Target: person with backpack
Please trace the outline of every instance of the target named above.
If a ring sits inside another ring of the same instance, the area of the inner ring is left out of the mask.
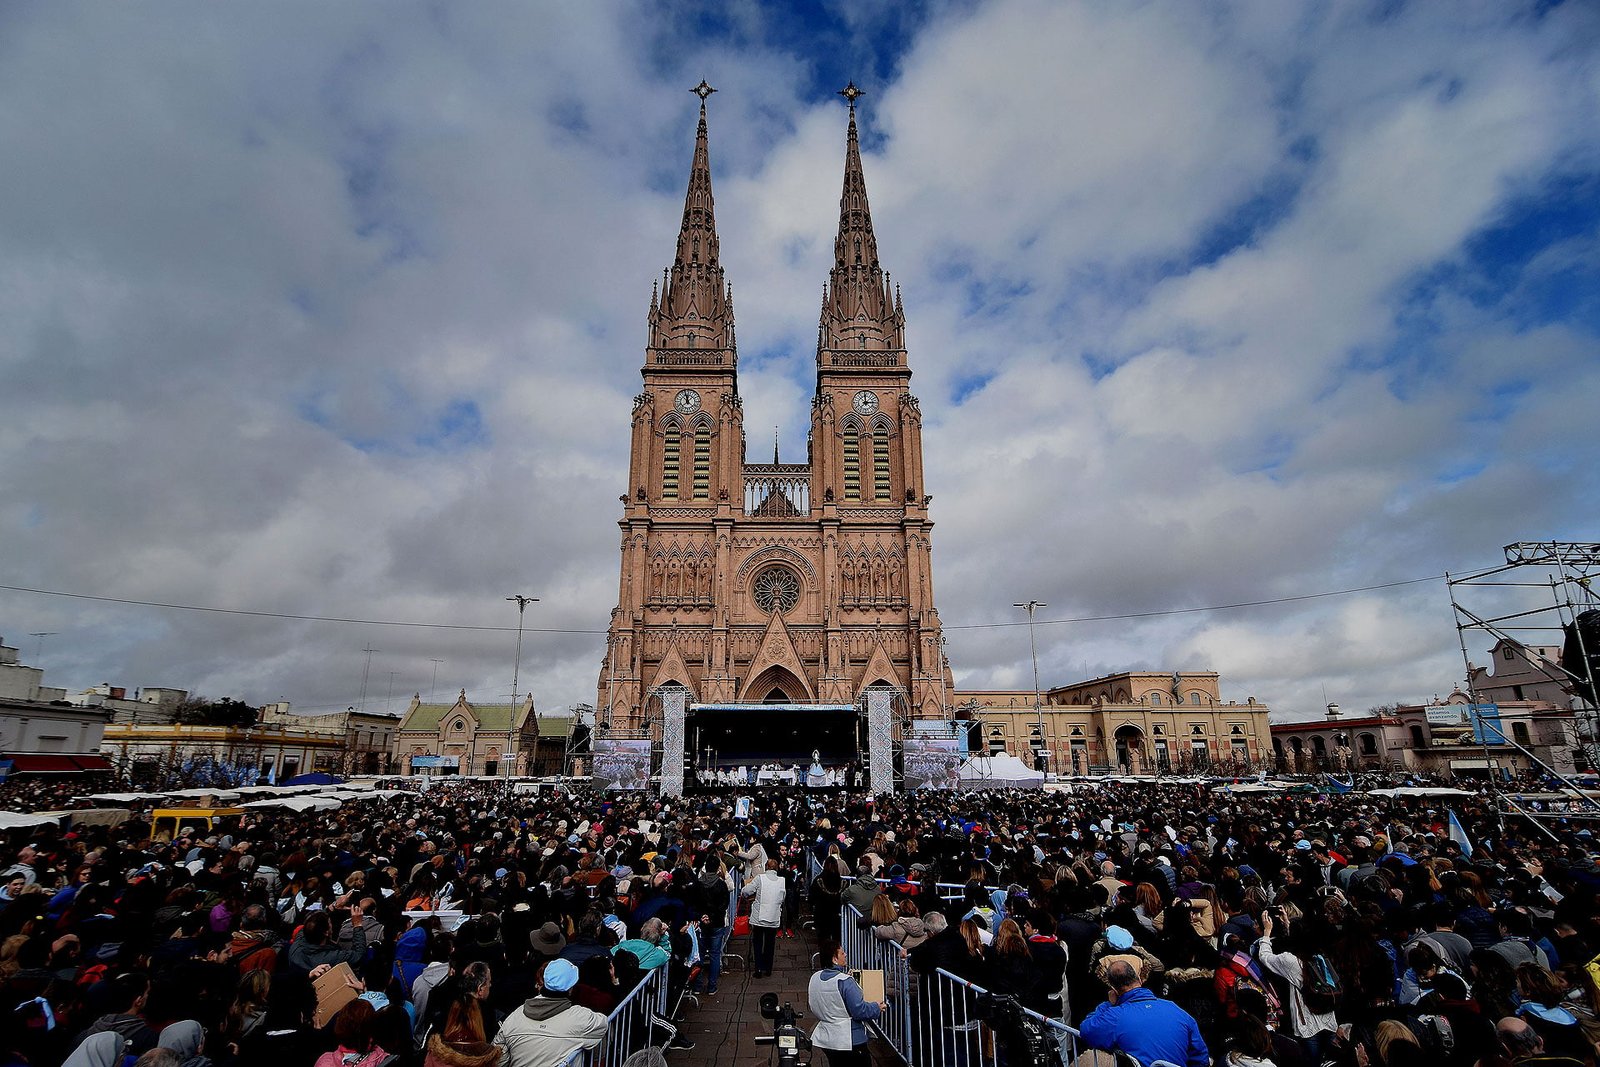
[[[1279,908],[1271,908],[1262,914],[1263,935],[1256,945],[1257,955],[1266,968],[1283,979],[1289,988],[1288,1030],[1301,1041],[1313,1062],[1320,1062],[1330,1040],[1338,1025],[1335,1009],[1340,991],[1337,976],[1324,955],[1307,951],[1308,945],[1290,931],[1287,917]],[[1280,927],[1284,935],[1282,939],[1283,951],[1276,950],[1272,941]]]

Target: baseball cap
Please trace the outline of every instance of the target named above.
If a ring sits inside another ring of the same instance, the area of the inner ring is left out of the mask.
[[[1112,948],[1119,951],[1125,951],[1133,947],[1134,940],[1130,932],[1121,926],[1112,926],[1106,929],[1106,937],[1108,945]]]

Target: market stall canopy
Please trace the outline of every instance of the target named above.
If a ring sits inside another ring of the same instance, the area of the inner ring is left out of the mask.
[[[1469,791],[1451,787],[1422,787],[1408,786],[1376,789],[1370,790],[1369,795],[1399,798],[1440,797],[1471,798],[1478,794]]]
[[[4,811],[0,811],[0,830],[5,830],[34,827],[59,822],[60,815],[53,813],[23,813]]]
[[[341,801],[335,798],[318,796],[291,796],[289,797],[274,797],[243,803],[240,807],[247,809],[257,809],[278,808],[290,810],[300,813],[316,810],[331,810],[341,806]]]

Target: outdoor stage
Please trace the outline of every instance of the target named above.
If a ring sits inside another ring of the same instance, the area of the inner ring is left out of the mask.
[[[855,705],[771,704],[694,704],[687,707],[685,736],[690,748],[690,758],[696,767],[724,768],[770,764],[808,768],[815,758],[825,767],[839,767],[860,762],[863,758],[862,715]]]

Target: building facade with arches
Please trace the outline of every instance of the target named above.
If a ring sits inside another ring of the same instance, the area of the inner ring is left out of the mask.
[[[910,388],[903,305],[878,259],[860,155],[852,90],[834,261],[822,299],[807,457],[799,463],[747,461],[731,286],[721,266],[711,181],[705,99],[712,90],[705,85],[676,254],[650,298],[641,392],[633,399],[629,480],[622,501],[619,588],[598,677],[597,734],[636,737],[659,728],[662,692],[684,691],[688,705],[859,705],[868,688],[887,687],[902,717],[947,717],[952,687],[933,596],[928,503],[923,477],[920,408]]]
[[[1036,712],[1034,691],[958,691],[955,696],[958,713],[969,721],[969,747],[992,753],[1003,749],[1057,774],[1133,774],[1246,773],[1266,765],[1271,754],[1267,706],[1250,697],[1244,703],[1221,699],[1219,676],[1214,672],[1122,672],[1042,691]]]

